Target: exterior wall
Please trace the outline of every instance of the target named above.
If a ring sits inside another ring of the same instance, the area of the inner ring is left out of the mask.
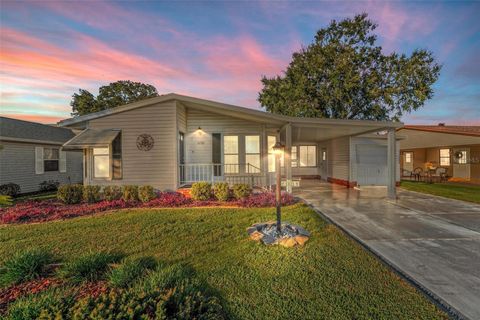
[[[123,112],[92,120],[87,124],[90,129],[120,129],[122,133],[122,164],[123,178],[118,180],[104,179],[94,179],[90,176],[84,183],[101,185],[114,184],[118,185],[139,184],[148,184],[162,190],[175,190],[177,185],[177,140],[176,101],[170,101]],[[142,134],[150,134],[154,140],[154,147],[149,151],[140,151],[136,145],[136,138]],[[92,161],[90,152],[87,160]]]
[[[2,147],[0,150],[0,184],[11,183],[17,183],[21,188],[21,193],[35,192],[39,190],[39,184],[44,181],[50,180],[54,180],[58,181],[62,184],[71,183],[82,183],[82,153],[70,151],[66,153],[66,172],[45,172],[42,174],[35,174],[35,147],[56,147],[60,148],[62,146],[57,146],[38,144],[9,142],[3,141],[0,143]]]
[[[470,165],[470,173],[471,179],[480,180],[480,145],[467,145],[463,146],[451,146],[441,147],[425,148],[403,149],[401,150],[402,154],[401,161],[401,167],[403,170],[403,162],[404,160],[403,153],[408,152],[413,152],[413,168],[421,167],[424,171],[426,168],[426,163],[431,162],[436,166],[440,166],[440,149],[448,148],[452,150],[452,149],[465,147],[470,149],[470,158],[474,160]],[[450,166],[441,166],[447,168],[447,172],[448,176],[453,176],[453,160],[451,159]]]

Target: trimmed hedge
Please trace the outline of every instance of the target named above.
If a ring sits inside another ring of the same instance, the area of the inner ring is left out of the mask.
[[[57,198],[63,202],[63,203],[70,204],[76,204],[81,202],[83,198],[83,185],[77,184],[68,184],[60,186],[57,192]]]
[[[233,187],[233,191],[234,197],[238,200],[246,198],[250,196],[252,192],[252,191],[251,187],[247,184],[234,184]]]
[[[119,186],[105,186],[103,189],[103,193],[104,199],[108,201],[119,200],[122,198],[122,188]]]
[[[191,191],[191,195],[192,199],[201,201],[205,201],[210,199],[212,195],[212,187],[211,183],[205,182],[197,182],[192,184]]]
[[[138,186],[136,185],[126,185],[122,187],[122,199],[125,201],[138,201]]]
[[[101,195],[100,190],[101,192],[101,187],[97,185],[87,185],[83,187],[83,200],[88,203],[95,203],[99,201],[100,201]]]
[[[138,197],[141,202],[148,202],[156,198],[157,196],[157,194],[155,192],[153,187],[149,185],[144,185],[146,186],[140,186],[138,189]]]
[[[218,183],[215,183],[213,187],[213,192],[216,199],[220,201],[227,201],[230,197],[231,192],[230,191],[229,184],[226,182],[222,182]]]

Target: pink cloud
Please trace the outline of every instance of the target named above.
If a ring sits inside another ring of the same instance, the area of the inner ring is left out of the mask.
[[[48,124],[54,124],[64,119],[63,117],[47,116],[42,115],[24,114],[7,114],[4,116],[11,118],[23,120],[27,121],[43,123]]]

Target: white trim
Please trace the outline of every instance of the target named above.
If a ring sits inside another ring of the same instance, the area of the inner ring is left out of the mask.
[[[38,174],[43,174],[44,172],[44,148],[42,147],[35,147],[35,173]]]

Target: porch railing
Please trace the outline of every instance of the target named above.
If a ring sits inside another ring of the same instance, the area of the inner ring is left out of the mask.
[[[241,164],[221,164],[208,163],[204,164],[179,164],[179,179],[180,185],[189,185],[196,182],[206,181],[211,183],[220,182],[227,182],[230,184],[244,183],[254,187],[271,188],[272,182],[273,181],[270,174],[266,174],[259,168],[249,163]]]

